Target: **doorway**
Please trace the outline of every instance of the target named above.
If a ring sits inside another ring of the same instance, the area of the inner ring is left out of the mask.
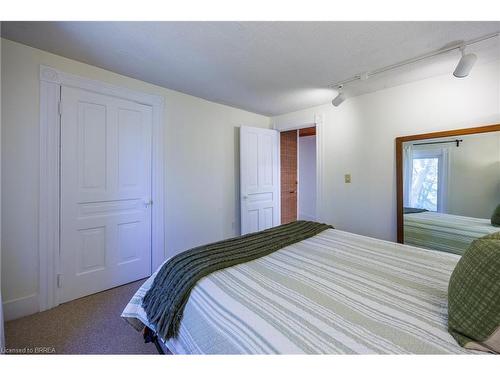
[[[60,303],[147,276],[165,260],[164,236],[164,143],[163,130],[164,98],[81,77],[41,65],[40,70],[40,170],[39,209],[39,312],[56,306]]]
[[[280,132],[280,161],[281,201],[281,224],[285,224],[297,220],[315,220],[316,218],[316,151],[316,126]]]

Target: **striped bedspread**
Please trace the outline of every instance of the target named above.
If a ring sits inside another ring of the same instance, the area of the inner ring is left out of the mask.
[[[405,244],[462,255],[474,239],[496,232],[500,231],[500,228],[492,226],[489,219],[476,218],[432,212],[421,212],[423,213],[404,214],[404,238]]]
[[[200,280],[193,290],[186,306],[178,337],[167,341],[165,345],[174,353],[212,354],[315,353],[339,354],[346,353],[474,353],[460,347],[447,331],[447,288],[449,277],[459,257],[451,254],[420,249],[330,229],[313,237],[282,249],[272,254],[256,260],[218,271]],[[142,298],[151,284],[154,275],[137,291],[121,315],[138,330],[149,324],[141,304]]]

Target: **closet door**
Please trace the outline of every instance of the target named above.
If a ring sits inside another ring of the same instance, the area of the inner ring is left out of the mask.
[[[133,102],[78,89],[62,87],[61,143],[61,230],[60,273],[58,280],[60,303],[147,277],[151,274],[151,158],[152,108]]]

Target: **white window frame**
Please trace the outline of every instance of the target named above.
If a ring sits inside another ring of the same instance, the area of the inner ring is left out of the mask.
[[[437,212],[441,213],[446,212],[447,206],[448,177],[449,166],[448,148],[440,148],[418,149],[413,149],[412,162],[411,169],[412,167],[412,175],[413,173],[413,161],[416,159],[427,159],[438,158],[438,185],[437,208]],[[410,191],[411,193],[411,186]]]
[[[153,119],[152,158],[152,272],[166,259],[164,240],[164,97],[156,95],[148,94],[67,73],[45,65],[40,65],[39,77],[40,81],[40,161],[39,218],[39,233],[38,240],[39,262],[39,310],[43,311],[58,305],[57,286],[57,275],[59,271],[60,235],[60,114],[61,87],[72,87],[132,101],[152,107]]]

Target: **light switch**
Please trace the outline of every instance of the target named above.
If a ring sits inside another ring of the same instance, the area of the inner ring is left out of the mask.
[[[346,174],[344,175],[345,183],[351,183],[351,174]]]

